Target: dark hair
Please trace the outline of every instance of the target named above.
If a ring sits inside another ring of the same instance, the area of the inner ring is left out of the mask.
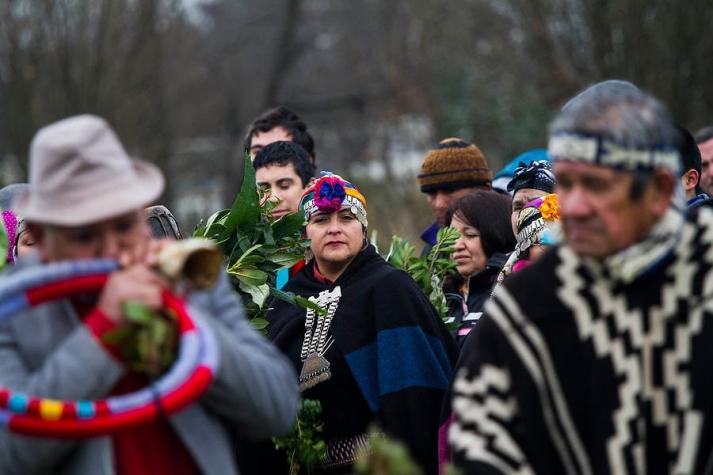
[[[506,253],[511,252],[517,243],[512,231],[511,222],[511,197],[492,191],[478,190],[461,198],[452,205],[447,216],[447,222],[450,223],[454,215],[478,229],[485,254],[489,259],[495,252]]]
[[[279,141],[267,145],[258,152],[253,162],[253,167],[257,170],[264,167],[273,165],[284,166],[291,164],[302,182],[302,186],[306,187],[315,172],[315,166],[305,149],[296,143],[283,141]]]
[[[277,127],[281,127],[285,129],[290,136],[292,141],[300,145],[309,155],[313,160],[315,159],[314,140],[307,130],[307,125],[299,116],[290,110],[283,106],[278,106],[263,113],[254,120],[249,129],[244,140],[244,147],[246,152],[250,151],[253,136],[259,132],[267,132]]]
[[[688,130],[678,125],[677,128],[682,137],[681,143],[679,149],[681,160],[682,169],[681,172],[682,175],[692,169],[696,170],[700,176],[701,170],[701,157],[699,149],[694,138]]]
[[[696,144],[702,144],[712,139],[713,139],[713,126],[709,126],[704,128],[697,131],[694,137]]]

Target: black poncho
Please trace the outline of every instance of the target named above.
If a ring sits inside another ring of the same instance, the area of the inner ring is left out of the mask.
[[[432,474],[436,469],[436,442],[439,423],[439,410],[451,376],[451,370],[457,356],[457,349],[449,333],[426,297],[406,273],[389,265],[370,247],[359,253],[333,285],[318,281],[314,276],[313,263],[309,264],[287,283],[284,290],[308,297],[338,285],[341,289],[342,297],[330,328],[335,342],[326,355],[332,366],[332,378],[304,391],[303,397],[321,400],[323,408],[326,439],[336,438],[363,433],[371,421],[377,421],[384,431],[404,441],[415,458]],[[276,300],[268,314],[270,338],[290,357],[298,373],[302,365],[298,354],[305,332],[305,310]]]
[[[466,473],[618,474],[703,473],[713,468],[713,249],[713,213],[701,211],[700,216],[676,224],[673,232],[656,235],[599,265],[578,257],[567,247],[555,248],[534,265],[506,280],[490,300],[454,383],[454,421],[448,437],[458,466]]]

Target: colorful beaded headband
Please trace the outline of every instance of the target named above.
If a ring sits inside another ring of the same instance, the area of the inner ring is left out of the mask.
[[[164,375],[147,387],[135,392],[100,400],[67,401],[35,397],[0,387],[0,426],[14,433],[43,437],[77,439],[109,434],[117,430],[143,424],[161,416],[171,415],[197,400],[208,388],[217,372],[219,358],[215,337],[209,328],[189,315],[182,300],[166,291],[163,295],[164,309],[176,317],[179,330],[179,351],[176,361]],[[37,268],[30,268],[5,277],[0,282],[0,324],[18,312],[43,303],[84,293],[97,292],[104,286],[110,273],[118,268],[116,262],[107,259],[56,263]]]
[[[579,161],[591,164],[620,168],[631,171],[647,169],[663,168],[678,176],[680,165],[679,153],[671,148],[654,148],[649,150],[635,149],[620,145],[612,141],[596,136],[572,133],[556,133],[549,139],[548,152],[554,160],[564,160]]]
[[[303,193],[300,203],[300,209],[304,212],[306,222],[317,212],[330,213],[337,211],[346,205],[364,227],[368,227],[368,223],[366,209],[366,199],[352,184],[339,176],[328,172],[323,172],[323,175],[311,186]]]

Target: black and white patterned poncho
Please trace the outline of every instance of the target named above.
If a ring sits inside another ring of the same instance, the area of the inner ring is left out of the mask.
[[[505,281],[487,306],[454,384],[454,422],[448,435],[456,464],[464,473],[569,474],[598,474],[713,473],[713,214],[706,210],[686,221],[671,209],[652,234],[653,238],[600,265],[579,258],[568,247],[556,247],[536,264]]]

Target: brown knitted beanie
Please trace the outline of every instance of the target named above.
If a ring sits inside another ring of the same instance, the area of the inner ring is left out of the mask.
[[[418,177],[421,189],[424,193],[437,190],[452,190],[466,187],[487,185],[491,183],[492,175],[484,155],[477,146],[465,142],[458,138],[448,138],[441,141],[435,149],[430,150],[422,164]]]

